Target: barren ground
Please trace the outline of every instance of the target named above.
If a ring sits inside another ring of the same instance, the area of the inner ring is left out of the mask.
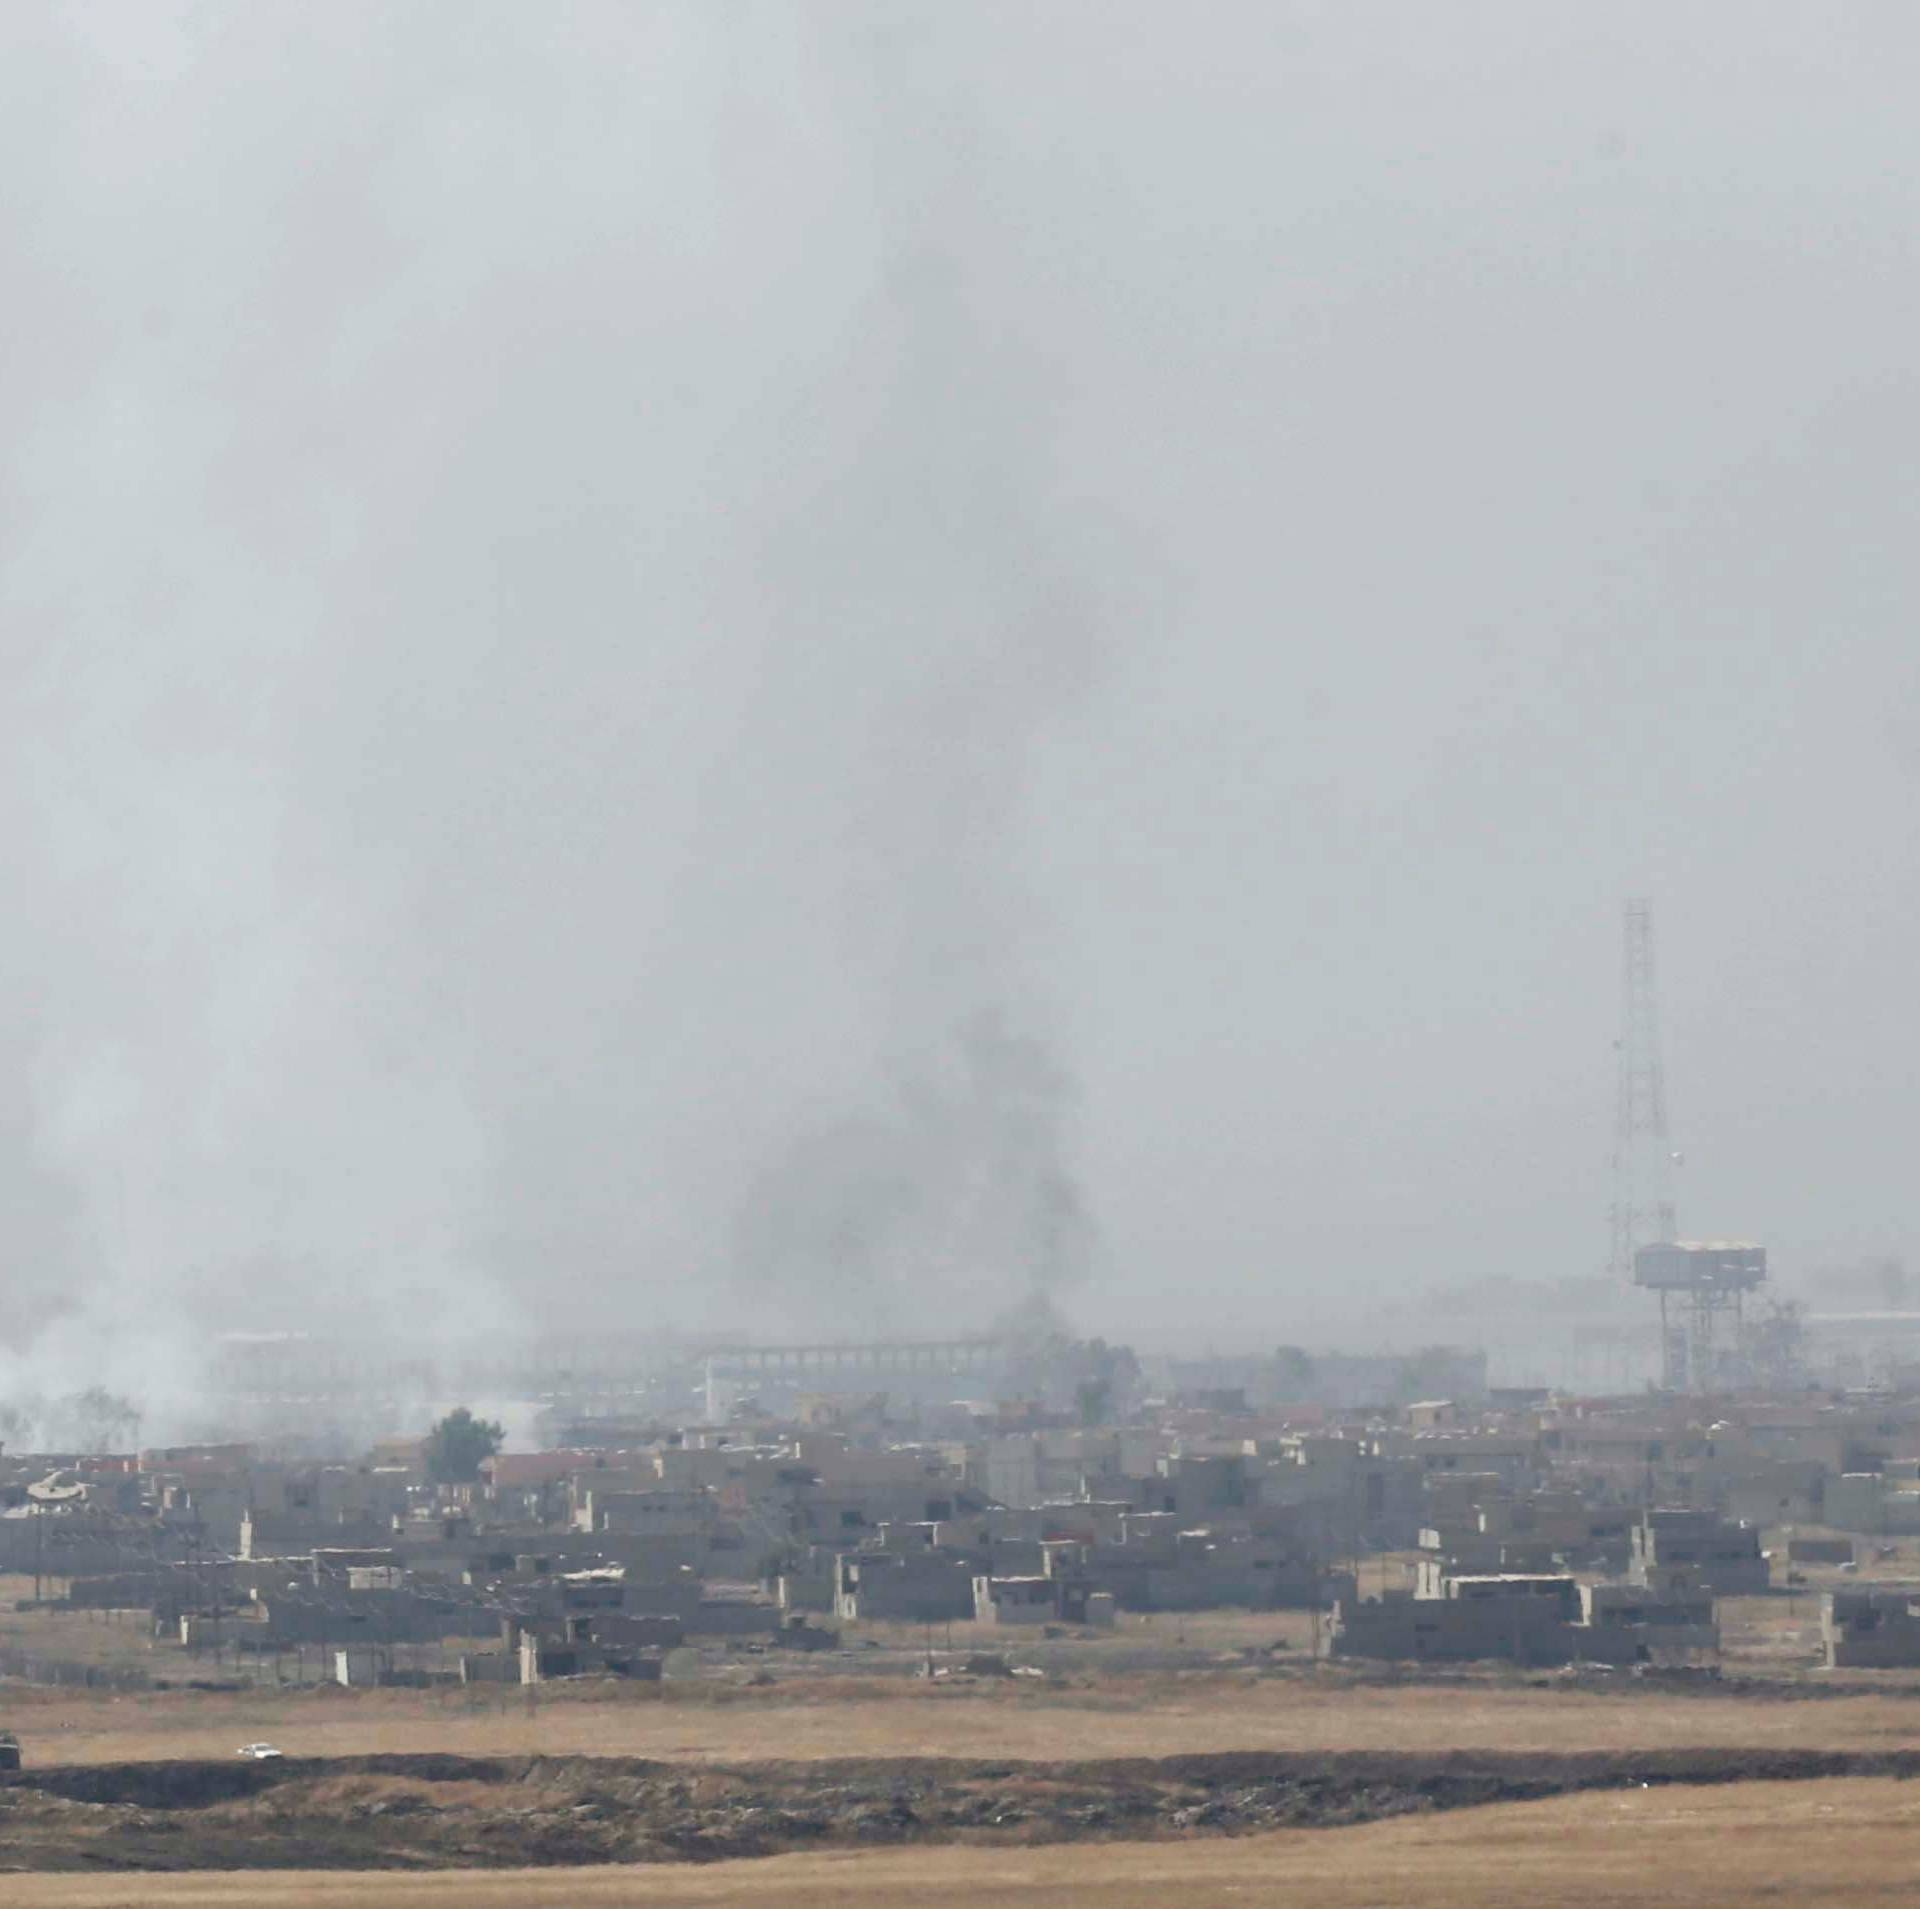
[[[1410,1902],[1428,1909],[1532,1909],[1575,1902],[1587,1909],[1734,1909],[1771,1900],[1825,1908],[1911,1902],[1920,1884],[1920,1786],[1875,1778],[1827,1782],[1603,1793],[1336,1829],[1212,1841],[988,1850],[933,1847],[811,1854],[701,1867],[396,1874],[189,1874],[164,1877],[0,1876],[0,1904],[52,1909],[325,1909],[374,1901],[402,1909],[593,1909],[593,1905],[644,1904],[650,1909],[711,1909],[712,1904],[779,1904],[781,1909],[857,1909],[912,1903],[922,1909],[975,1909],[983,1903],[1030,1909],[1098,1903],[1105,1909],[1158,1909],[1172,1899],[1191,1909],[1269,1901],[1310,1901],[1319,1909],[1370,1909]]]
[[[621,1686],[549,1686],[534,1708],[517,1692],[473,1696],[404,1691],[171,1692],[124,1697],[7,1687],[0,1695],[0,1722],[19,1732],[32,1764],[230,1756],[240,1743],[266,1738],[294,1757],[442,1751],[464,1754],[623,1755],[675,1760],[908,1756],[1158,1756],[1218,1750],[1603,1749],[1706,1747],[1881,1749],[1920,1744],[1920,1682],[1892,1672],[1745,1689],[1739,1685],[1665,1691],[1618,1680],[1612,1687],[1569,1687],[1562,1679],[1485,1675],[1422,1683],[1357,1680],[1335,1673],[1218,1671],[1057,1685],[1013,1679],[946,1688],[906,1681],[822,1678],[764,1689],[692,1685],[654,1694]]]

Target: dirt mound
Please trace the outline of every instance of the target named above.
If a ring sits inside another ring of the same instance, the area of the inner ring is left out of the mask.
[[[1706,1750],[1552,1755],[1218,1753],[1167,1758],[1042,1763],[924,1759],[683,1766],[638,1759],[381,1755],[325,1760],[137,1763],[24,1770],[0,1777],[0,1830],[12,1868],[64,1869],[496,1867],[708,1860],[855,1843],[1147,1839],[1343,1824],[1603,1788],[1858,1776],[1920,1776],[1920,1753]]]

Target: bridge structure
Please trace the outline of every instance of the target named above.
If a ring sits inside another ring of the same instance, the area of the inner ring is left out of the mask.
[[[709,1420],[721,1418],[720,1397],[724,1384],[743,1382],[773,1383],[799,1388],[862,1384],[878,1379],[919,1381],[986,1377],[1003,1370],[1013,1349],[1008,1341],[994,1336],[938,1340],[858,1341],[790,1345],[732,1346],[711,1349],[705,1359],[705,1388]]]
[[[448,1339],[381,1348],[307,1334],[229,1334],[214,1347],[206,1388],[235,1426],[332,1426],[337,1419],[370,1436],[403,1428],[453,1401],[470,1401],[483,1411],[512,1400],[552,1407],[573,1418],[646,1417],[675,1410],[670,1397],[704,1396],[709,1420],[722,1393],[772,1388],[788,1391],[896,1388],[907,1393],[1004,1373],[1018,1352],[1015,1342],[995,1336],[763,1344],[676,1340],[613,1330],[590,1341],[575,1335]]]
[[[873,1341],[794,1345],[732,1346],[711,1349],[707,1355],[708,1369],[733,1374],[773,1374],[783,1377],[936,1374],[962,1375],[992,1370],[1004,1361],[1008,1348],[1006,1340],[991,1337],[928,1341]]]

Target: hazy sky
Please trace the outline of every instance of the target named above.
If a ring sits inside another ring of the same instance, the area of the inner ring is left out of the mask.
[[[1603,1266],[1621,897],[1655,901],[1685,1226],[1767,1239],[1783,1272],[1920,1247],[1916,1221],[1920,498],[1920,14],[1903,0],[1233,4],[192,4],[87,2],[0,11],[0,623],[5,646],[0,1182],[9,1289],[90,1300],[48,1343],[136,1370],[157,1317],[552,1320],[599,1303],[675,1324],[966,1323],[1017,1297],[1022,1275],[977,1264],[968,1201],[1048,1202],[1004,1162],[1009,1130],[1079,1189],[1094,1267],[1065,1300],[1084,1328],[1224,1343],[1355,1335],[1394,1287],[1591,1273]],[[960,1059],[955,1030],[986,1009],[1048,1056],[1058,1090],[1011,1129]],[[832,1287],[825,1241],[867,1199],[913,1211],[900,1256],[932,1298]],[[797,1171],[813,1200],[791,1278],[741,1246]]]

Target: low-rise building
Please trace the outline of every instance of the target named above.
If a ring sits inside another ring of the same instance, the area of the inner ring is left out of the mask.
[[[1005,1626],[1053,1623],[1110,1629],[1116,1621],[1114,1594],[1097,1589],[1086,1579],[1048,1575],[999,1578],[982,1575],[974,1579],[974,1616],[977,1622]]]
[[[1639,1586],[1663,1592],[1706,1591],[1717,1597],[1763,1594],[1770,1588],[1770,1574],[1757,1527],[1732,1523],[1706,1511],[1659,1509],[1649,1511],[1633,1531],[1630,1579]]]
[[[1828,1668],[1920,1668],[1920,1587],[1910,1586],[1866,1586],[1828,1593],[1822,1596],[1822,1644]]]

